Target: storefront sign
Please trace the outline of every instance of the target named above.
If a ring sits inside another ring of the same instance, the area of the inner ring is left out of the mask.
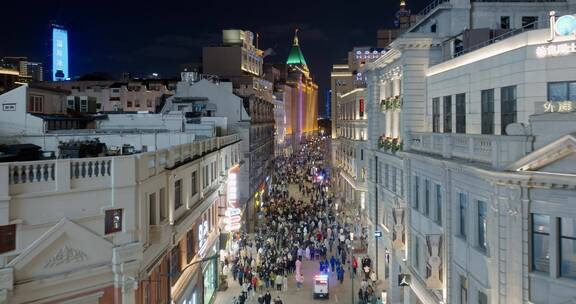
[[[239,208],[238,195],[238,177],[237,177],[240,170],[240,166],[236,166],[232,168],[231,168],[228,173],[227,190],[227,194],[228,206],[234,208]]]
[[[209,229],[208,228],[208,221],[205,221],[199,225],[198,228],[198,233],[199,251],[202,256],[204,252],[207,242]]]
[[[555,57],[560,56],[564,56],[576,53],[576,42],[571,42],[573,43],[569,43],[553,44],[540,46],[536,48],[536,54],[538,58]]]
[[[548,101],[543,104],[544,112],[552,113],[553,112],[565,112],[563,113],[569,112],[573,112],[576,108],[576,102],[570,101],[560,101],[556,102]]]

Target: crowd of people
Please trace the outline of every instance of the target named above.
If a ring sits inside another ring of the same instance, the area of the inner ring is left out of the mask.
[[[305,282],[312,282],[312,278],[305,278],[301,270],[303,261],[319,261],[321,273],[333,274],[342,285],[347,271],[353,277],[358,267],[358,259],[352,256],[352,246],[351,233],[355,227],[337,214],[334,195],[331,189],[331,180],[323,166],[325,156],[321,146],[326,142],[319,138],[314,138],[304,144],[301,150],[289,157],[276,157],[274,163],[274,175],[268,192],[257,210],[259,219],[252,234],[242,233],[237,243],[237,247],[226,257],[224,265],[225,275],[230,275],[241,287],[241,294],[235,299],[235,303],[284,304],[283,296],[289,289],[289,278],[293,278],[297,285],[290,291],[299,292]],[[374,299],[374,289],[368,283],[370,278],[366,278],[367,286],[360,289],[362,293],[361,299]]]

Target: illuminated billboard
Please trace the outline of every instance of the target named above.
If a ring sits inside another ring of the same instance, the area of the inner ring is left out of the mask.
[[[52,81],[61,81],[69,79],[68,56],[68,35],[67,30],[60,27],[54,27],[52,30]]]

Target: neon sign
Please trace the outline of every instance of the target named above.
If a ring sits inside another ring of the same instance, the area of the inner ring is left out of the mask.
[[[58,28],[54,27],[52,30],[52,81],[61,81],[69,79],[68,58],[68,35],[67,30],[62,28]]]
[[[563,113],[570,112],[574,111],[576,109],[575,102],[569,101],[562,101],[556,102],[548,101],[543,104],[544,112],[550,113],[557,112]]]
[[[536,54],[538,58],[555,57],[559,56],[563,56],[571,54],[576,53],[576,41],[571,43],[553,44],[540,46],[536,48]]]

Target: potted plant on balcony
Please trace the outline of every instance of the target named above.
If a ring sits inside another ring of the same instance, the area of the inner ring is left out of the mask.
[[[393,109],[400,109],[401,107],[401,99],[399,95],[393,97],[390,103],[391,105],[389,106]]]

